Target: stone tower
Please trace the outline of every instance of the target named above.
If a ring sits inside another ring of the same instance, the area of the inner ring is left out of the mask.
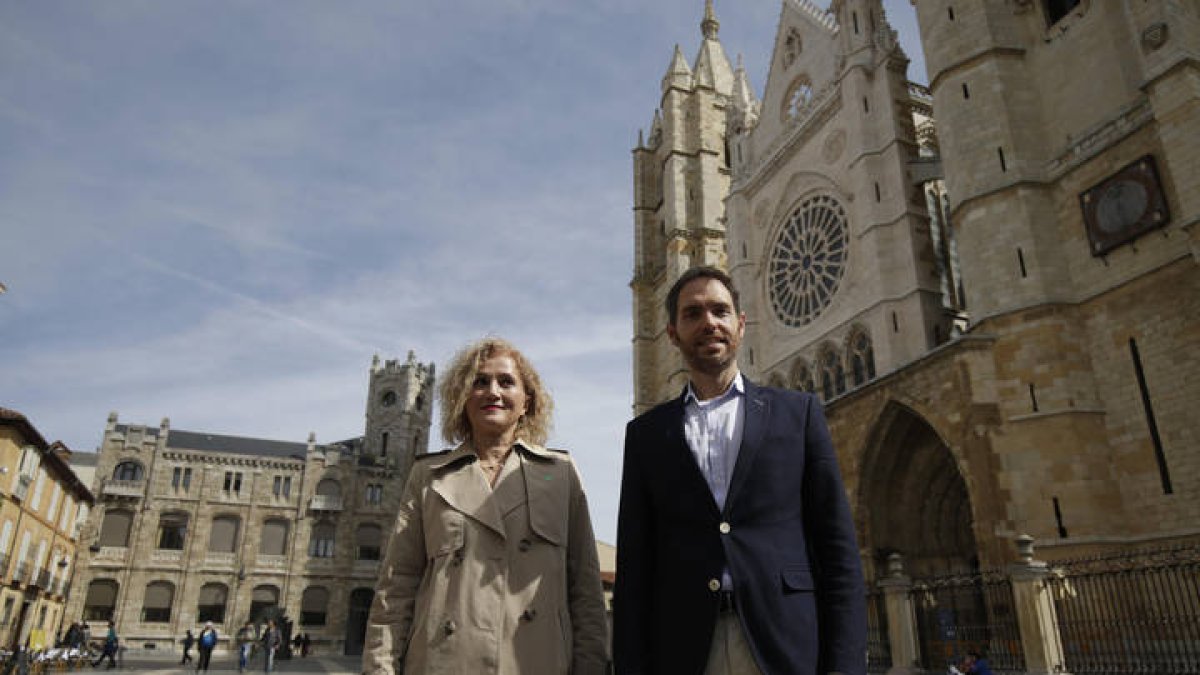
[[[913,93],[906,76],[908,62],[878,0],[835,0],[827,13],[807,0],[784,1],[773,56],[761,104],[745,96],[734,102],[730,133],[734,150],[732,183],[727,204],[731,274],[743,296],[749,323],[741,368],[761,381],[820,391],[826,400],[915,359],[949,335],[953,307],[947,307],[924,194],[909,167],[920,155],[914,127]],[[757,114],[740,112],[749,105]]]
[[[734,90],[734,72],[718,38],[719,25],[711,0],[707,0],[701,25],[702,43],[691,67],[677,44],[661,86],[661,99],[647,138],[640,132],[634,155],[635,267],[632,282],[634,321],[634,371],[639,374],[635,385],[634,412],[641,413],[679,390],[685,381],[681,361],[668,341],[663,306],[667,290],[682,271],[697,265],[726,266],[724,202],[730,179],[726,124],[727,107]]]
[[[994,339],[994,383],[999,417],[1013,422],[1008,432],[991,438],[1001,467],[998,489],[1009,498],[1008,520],[1039,538],[1067,546],[1079,538],[1106,536],[1121,543],[1194,531],[1199,466],[1192,404],[1197,395],[1196,335],[1200,321],[1200,275],[1197,271],[1200,189],[1200,5],[1167,0],[1073,0],[970,3],[935,0],[916,3],[938,124],[941,149],[973,334]]]
[[[393,359],[382,362],[376,354],[372,363],[367,397],[365,434],[363,441],[363,454],[381,464],[395,469],[398,476],[405,480],[414,457],[426,451],[433,407],[434,365],[417,363],[411,350],[404,362]]]

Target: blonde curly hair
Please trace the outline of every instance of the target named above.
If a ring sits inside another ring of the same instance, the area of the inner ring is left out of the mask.
[[[527,412],[519,419],[515,437],[537,445],[545,445],[552,426],[553,400],[543,385],[537,372],[527,358],[509,342],[500,338],[489,337],[468,345],[459,351],[452,360],[439,387],[441,427],[442,437],[452,445],[471,440],[471,429],[466,410],[466,403],[479,370],[485,360],[498,356],[508,356],[513,359],[528,399]]]

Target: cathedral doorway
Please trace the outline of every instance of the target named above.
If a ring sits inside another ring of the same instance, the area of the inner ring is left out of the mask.
[[[362,655],[368,618],[374,594],[374,590],[367,588],[359,588],[351,591],[347,620],[345,642],[345,655],[351,656]]]
[[[973,510],[966,483],[947,444],[924,418],[906,406],[893,402],[886,406],[870,438],[862,466],[858,510],[863,547],[872,552],[875,579],[885,572],[888,555],[896,552],[903,556],[905,571],[911,576],[921,578],[978,569],[977,547],[973,531]]]

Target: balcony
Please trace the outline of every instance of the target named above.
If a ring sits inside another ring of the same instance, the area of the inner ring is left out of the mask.
[[[236,554],[232,552],[219,552],[209,551],[205,553],[204,565],[205,569],[214,570],[230,571],[234,569],[236,561]]]
[[[133,498],[144,498],[146,481],[142,479],[134,480],[125,480],[107,479],[103,481],[101,492],[102,496],[110,497]]]
[[[288,557],[284,555],[265,555],[259,554],[256,560],[256,569],[259,571],[279,571],[286,570],[288,565]]]
[[[92,560],[93,563],[123,563],[127,560],[130,550],[126,547],[102,546],[100,550],[93,555]]]
[[[156,549],[151,554],[151,562],[157,564],[171,565],[172,566],[180,564],[183,558],[183,551],[174,549]]]
[[[324,495],[318,494],[313,496],[310,502],[310,511],[334,512],[340,512],[343,508],[342,497],[333,495]]]

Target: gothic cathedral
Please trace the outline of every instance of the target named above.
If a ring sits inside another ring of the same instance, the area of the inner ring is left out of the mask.
[[[741,63],[732,67],[718,38],[719,23],[710,0],[704,10],[700,51],[690,64],[676,46],[651,125],[634,150],[635,265],[633,275],[635,414],[679,394],[686,375],[665,334],[664,294],[682,270],[695,265],[721,265],[735,278],[748,321],[740,369],[757,382],[812,391],[824,401],[856,517],[867,574],[880,575],[889,556],[900,553],[912,574],[937,574],[1005,565],[1015,559],[1014,538],[1029,534],[1045,560],[1200,537],[1200,436],[1190,404],[1200,398],[1200,12],[1189,3],[1019,0],[986,3],[925,0],[915,4],[930,77],[929,88],[907,81],[908,62],[879,0],[832,0],[827,11],[808,0],[784,0],[763,93],[756,96]]]

